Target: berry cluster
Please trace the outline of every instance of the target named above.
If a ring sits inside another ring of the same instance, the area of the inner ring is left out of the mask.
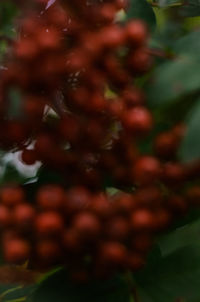
[[[105,277],[117,271],[122,271],[127,269],[136,270],[143,266],[148,252],[151,248],[156,234],[168,227],[178,213],[184,214],[191,199],[193,204],[198,204],[200,200],[200,188],[194,187],[187,192],[187,199],[177,195],[167,195],[159,186],[153,185],[139,189],[131,194],[125,193],[118,193],[110,197],[104,193],[92,193],[83,187],[74,187],[66,191],[60,186],[51,184],[41,187],[36,194],[35,204],[33,205],[26,201],[26,197],[22,188],[14,186],[8,186],[1,189],[0,195],[1,199],[0,212],[1,241],[4,259],[9,263],[21,264],[28,260],[31,268],[47,269],[55,265],[64,265],[71,271],[72,277],[79,279],[89,277]]]
[[[31,9],[23,7],[26,14],[18,23],[20,36],[9,49],[5,63],[5,68],[1,70],[0,95],[0,147],[6,150],[18,149],[22,151],[21,160],[28,165],[33,165],[38,159],[44,165],[56,170],[62,175],[63,187],[53,184],[40,188],[32,202],[28,202],[22,188],[13,186],[3,187],[0,192],[0,227],[4,259],[11,263],[22,263],[29,258],[29,267],[45,269],[55,265],[65,265],[76,278],[84,279],[86,275],[100,277],[127,269],[136,270],[143,266],[156,234],[163,230],[179,216],[184,215],[191,205],[200,205],[200,190],[199,186],[191,187],[191,179],[197,179],[200,172],[200,165],[183,165],[178,162],[176,156],[177,150],[185,130],[183,124],[175,125],[171,130],[158,134],[154,140],[152,154],[141,154],[140,141],[150,133],[154,126],[154,119],[145,102],[145,94],[137,85],[135,79],[148,71],[153,61],[147,46],[148,38],[148,31],[145,24],[139,20],[133,20],[123,25],[116,22],[115,17],[118,11],[127,7],[124,0],[90,1],[76,0],[72,1],[60,0],[45,11],[46,0],[34,0]],[[104,192],[106,181],[122,192],[111,197]],[[15,104],[13,111],[13,100]]]
[[[104,178],[105,170],[105,165],[113,163],[107,163],[108,157],[114,153],[114,149],[121,148],[124,159],[120,165],[121,157],[117,158],[116,171],[112,172],[120,179],[122,165],[131,166],[137,152],[133,140],[147,135],[153,127],[153,119],[151,114],[145,106],[145,95],[133,82],[134,78],[145,73],[150,67],[152,60],[147,48],[148,32],[145,24],[139,20],[134,20],[123,26],[114,22],[116,14],[125,4],[121,1],[94,2],[87,4],[81,1],[76,1],[72,4],[68,1],[62,1],[63,9],[57,3],[42,14],[36,13],[46,1],[38,1],[38,6],[20,21],[21,37],[14,44],[7,57],[7,68],[1,72],[1,79],[0,92],[1,96],[0,109],[0,122],[1,128],[0,143],[3,148],[17,148],[22,150],[22,161],[31,166],[38,159],[45,164],[62,171],[73,185],[77,185],[77,177],[87,185],[93,181],[95,186]],[[20,95],[17,114],[12,115],[13,90]],[[48,108],[53,109],[57,114],[53,117],[48,115]],[[26,147],[33,141],[34,145],[32,150]]]

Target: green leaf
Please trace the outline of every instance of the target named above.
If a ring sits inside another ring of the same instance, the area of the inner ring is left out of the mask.
[[[32,285],[27,286],[23,286],[11,284],[0,284],[0,301],[5,302],[6,302],[14,300],[25,300],[28,295],[30,295],[34,288],[34,286]]]
[[[53,275],[48,278],[40,284],[29,301],[32,302],[53,302],[57,301],[62,302],[130,302],[130,295],[129,288],[123,278],[118,276],[110,280],[102,281],[92,281],[86,284],[76,284],[71,282],[67,277],[67,273],[63,270],[57,272]]]
[[[26,178],[18,172],[16,168],[11,164],[8,163],[5,168],[5,172],[4,173],[0,179],[0,184],[3,185],[7,184],[8,183],[19,183],[23,184],[26,180]]]
[[[156,18],[153,10],[150,4],[145,0],[131,0],[129,9],[127,13],[126,19],[129,20],[134,18],[138,18],[143,19],[153,30],[156,24]]]
[[[195,55],[200,56],[200,30],[195,30],[197,31],[191,32],[178,40],[178,41],[175,42],[173,46],[173,50],[175,53],[181,55],[179,54]]]
[[[158,3],[160,7],[165,7],[169,6],[178,5],[180,4],[180,0],[158,0]]]
[[[193,17],[200,16],[200,1],[198,0],[189,0],[184,2],[186,3],[181,7],[180,12],[181,15],[185,17]]]
[[[0,36],[3,35],[7,36],[7,37],[11,38],[15,36],[15,31],[13,25],[13,21],[14,19],[17,15],[18,11],[17,7],[14,3],[14,1],[5,0],[0,2]]]
[[[178,14],[183,17],[193,17],[200,16],[200,1],[198,0],[189,0],[185,1],[181,0],[158,0],[158,2],[157,2],[160,7],[166,7],[175,6],[180,7],[178,11]]]
[[[39,169],[37,173],[37,182],[38,186],[40,186],[48,184],[64,184],[65,182],[65,180],[62,175],[61,176],[58,172],[51,169],[50,168],[43,165],[42,165]]]
[[[190,94],[194,92],[194,93],[200,89],[200,79],[199,75],[200,63],[200,30],[196,30],[180,38],[172,43],[170,47],[176,57],[174,60],[169,60],[161,64],[154,70],[151,81],[149,85],[148,92],[149,105],[153,107],[158,107],[167,105],[173,103],[175,100]]]
[[[177,250],[186,246],[189,245],[196,243],[200,233],[200,220],[199,218],[200,214],[198,211],[198,218],[194,221],[195,222],[189,223],[181,227],[179,227],[174,230],[163,236],[158,240],[158,244],[160,247],[162,256],[166,257],[167,256],[173,253]]]
[[[200,278],[200,245],[198,242],[182,247],[169,255],[165,256],[161,256],[153,263],[150,262],[144,270],[137,274],[135,274],[136,285],[136,289],[142,302],[174,302],[179,300],[177,299],[183,299],[183,301],[192,302],[199,302],[200,300],[199,282]]]
[[[162,64],[157,67],[154,72],[153,77],[148,89],[148,100],[150,106],[155,107],[166,105],[173,102],[176,99],[190,93],[195,92],[200,89],[200,78],[199,74],[200,66],[200,56],[191,56],[183,55],[173,61],[169,61]]]
[[[199,136],[200,130],[200,100],[199,100],[188,115],[186,122],[187,126],[187,128],[185,136],[183,140],[179,151],[179,155],[180,159],[184,162],[188,162],[194,160],[196,160],[200,158],[200,134]]]

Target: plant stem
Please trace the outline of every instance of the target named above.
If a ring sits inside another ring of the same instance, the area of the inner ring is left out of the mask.
[[[159,7],[159,4],[155,2],[152,2],[150,3],[152,7]]]
[[[175,55],[171,54],[166,52],[161,49],[151,48],[149,48],[148,51],[149,54],[154,56],[163,58],[168,59],[174,59],[175,57]]]
[[[174,3],[167,6],[168,7],[178,7],[183,5],[185,3],[181,2],[176,2],[178,3]],[[153,7],[162,8],[159,4],[159,3],[153,1],[149,3],[151,4],[150,5]]]
[[[130,288],[130,289],[133,299],[134,302],[140,302],[140,300],[137,292],[136,287],[134,283],[134,282],[131,272],[127,271],[126,276],[125,274],[125,278]]]
[[[132,293],[134,300],[134,302],[140,302],[140,300],[137,292],[135,287],[132,288]]]

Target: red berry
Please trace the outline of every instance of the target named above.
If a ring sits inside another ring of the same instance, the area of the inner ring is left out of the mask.
[[[72,224],[73,228],[77,231],[78,235],[79,233],[82,237],[87,238],[95,238],[99,233],[101,228],[99,220],[92,214],[88,212],[83,212],[81,213],[76,215],[73,220]]]
[[[64,191],[60,186],[56,185],[48,185],[41,188],[40,189],[37,194],[37,200],[39,205],[42,209],[49,210],[60,210],[64,204],[64,200],[65,196],[64,195]]]
[[[108,225],[104,226],[107,228],[105,230],[107,235],[108,235],[110,239],[115,240],[120,240],[118,241],[125,240],[128,238],[130,227],[129,223],[126,218],[120,217],[115,217],[109,221]]]
[[[92,197],[92,201],[90,207],[93,212],[94,213],[100,218],[107,218],[112,215],[112,208],[110,203],[106,196],[102,193],[103,194],[98,194]]]
[[[195,206],[199,206],[200,204],[200,186],[194,186],[190,188],[186,191],[186,197],[189,204],[190,205]]]
[[[70,73],[74,73],[78,72],[83,69],[87,67],[89,63],[89,59],[91,59],[87,57],[85,53],[78,49],[76,50],[75,50],[71,53],[69,53],[66,62],[67,62],[66,66],[66,70],[70,75]]]
[[[21,157],[22,161],[26,164],[28,165],[32,165],[36,162],[37,158],[36,153],[34,150],[26,149],[25,148],[22,152]]]
[[[167,209],[163,207],[161,207],[154,210],[155,218],[155,229],[158,231],[162,231],[166,229],[169,225],[172,219],[171,209]]]
[[[37,37],[37,42],[40,48],[41,48],[45,51],[52,50],[56,49],[58,47],[60,38],[59,33],[55,28],[53,28],[46,30],[47,29],[42,29],[38,32]]]
[[[182,182],[185,178],[185,171],[184,166],[179,163],[175,162],[169,162],[164,165],[163,174],[164,181],[170,185],[175,186],[176,186],[182,183]]]
[[[66,198],[66,204],[65,202],[66,208],[66,212],[70,214],[73,214],[79,211],[81,211],[87,209],[89,205],[91,200],[90,199],[91,197],[89,191],[83,187],[74,187],[68,191]]]
[[[107,104],[108,108],[108,110],[111,114],[112,115],[115,117],[121,117],[122,111],[123,113],[124,105],[120,99],[113,99],[108,101],[110,102]]]
[[[146,24],[143,21],[139,20],[133,20],[126,25],[126,30],[125,28],[126,34],[126,40],[135,46],[139,47],[144,45],[145,44],[146,44],[148,36],[148,32]]]
[[[65,249],[69,252],[75,253],[79,253],[82,249],[82,244],[80,240],[80,233],[79,235],[76,229],[65,229],[62,238],[62,242]]]
[[[36,228],[37,234],[42,236],[49,235],[59,235],[59,234],[62,230],[64,226],[63,220],[61,216],[61,215],[58,214],[54,212],[46,212],[48,213],[43,213],[37,216],[35,224]]]
[[[115,266],[124,266],[125,264],[127,253],[125,246],[117,242],[106,242],[108,243],[103,243],[100,248],[99,253],[100,258],[103,262],[103,263],[108,265],[110,266],[114,265]]]
[[[186,125],[182,123],[180,123],[176,125],[172,130],[172,131],[174,135],[178,141],[179,143],[180,141],[183,137],[185,133],[186,129]]]
[[[128,0],[115,0],[115,4],[117,8],[117,9],[121,10],[122,9],[126,9],[128,5]]]
[[[132,210],[137,207],[137,202],[133,195],[129,194],[122,193],[124,194],[117,194],[117,196],[114,196],[113,205],[114,210],[119,214],[123,214],[127,215],[127,214],[129,215]]]
[[[177,150],[178,146],[178,142],[174,134],[170,132],[166,132],[158,135],[155,141],[154,145],[155,151],[157,155],[163,158],[169,158],[174,156]]]
[[[61,28],[61,29],[65,28],[66,24],[67,24],[68,20],[69,17],[67,13],[62,7],[58,6],[55,6],[48,9],[48,20],[50,23],[51,24],[55,24],[55,26]],[[52,3],[52,0],[51,2],[47,1],[50,3]],[[44,1],[48,2],[45,0],[44,0]]]
[[[43,240],[37,243],[36,246],[36,254],[39,260],[43,262],[43,264],[45,263],[49,264],[53,264],[56,262],[61,261],[61,249],[59,245],[56,241],[47,239],[49,240]]]
[[[138,252],[145,253],[149,251],[151,249],[153,242],[152,236],[149,234],[144,233],[142,234],[137,234],[133,237],[132,244],[132,248]]]
[[[19,187],[15,186],[9,186],[1,189],[0,196],[1,201],[4,205],[9,206],[13,206],[17,205],[21,203],[23,203],[24,199],[25,199],[25,195],[23,189]]]
[[[130,268],[134,271],[136,271],[142,268],[145,264],[145,260],[144,256],[139,253],[135,252],[134,252],[129,255],[127,263],[129,268]]]
[[[163,199],[163,195],[161,191],[158,186],[152,185],[150,186],[145,186],[138,189],[134,195],[137,201],[139,206],[144,207],[154,208],[158,206],[162,203]]]
[[[131,73],[134,74],[139,75],[144,73],[148,71],[152,65],[152,58],[148,52],[146,48],[139,48],[130,54],[127,60],[127,65]]]
[[[11,239],[5,243],[4,248],[4,257],[7,262],[16,264],[25,262],[29,258],[30,254],[30,246],[28,242],[24,240],[20,239]]]
[[[30,60],[34,58],[38,53],[39,48],[38,47],[32,39],[28,38],[23,38],[25,39],[22,39],[17,43],[15,47],[15,52],[17,58],[25,60]]]
[[[142,107],[135,107],[135,108],[125,111],[122,117],[122,121],[123,125],[128,131],[133,132],[136,136],[144,135],[148,134],[152,129],[153,125],[153,119],[151,113],[146,108]]]
[[[104,24],[107,23],[109,23],[113,21],[116,13],[116,8],[113,4],[107,3],[105,4],[104,4],[98,13],[98,14],[100,17],[100,21],[104,22]]]
[[[25,112],[29,117],[35,121],[35,119],[37,119],[42,118],[42,117],[44,110],[45,103],[45,99],[37,97],[28,96],[25,100],[23,106],[23,108]]]
[[[182,196],[177,195],[173,195],[171,196],[170,196],[167,203],[169,208],[173,213],[174,211],[174,214],[179,214],[183,215],[187,213],[188,207],[188,205],[186,201]]]
[[[133,175],[135,182],[142,185],[147,184],[151,184],[158,180],[161,177],[162,169],[161,163],[156,158],[149,156],[143,156],[136,161],[133,167]]]
[[[21,227],[25,228],[32,225],[33,221],[35,217],[35,211],[34,209],[31,205],[27,204],[24,203],[19,205],[14,209],[13,216],[14,223],[15,223],[17,227]]]
[[[136,87],[133,88],[130,88],[123,91],[122,96],[123,99],[127,105],[127,106],[131,107],[136,106],[142,106],[144,103],[145,97],[143,91]]]
[[[9,121],[8,125],[7,123],[6,135],[8,142],[14,142],[18,144],[20,144],[25,140],[27,139],[27,134],[28,124],[27,126],[22,122]]]
[[[5,244],[11,240],[14,239],[18,239],[18,232],[17,230],[12,228],[7,228],[9,229],[4,229],[4,231],[2,233],[2,242]]]
[[[132,223],[133,230],[138,231],[152,231],[155,227],[155,221],[154,216],[152,212],[146,209],[137,209],[139,210],[135,210],[131,215],[131,225]]]
[[[46,154],[47,150],[49,151],[54,149],[55,145],[53,140],[52,142],[51,136],[46,134],[41,134],[36,138],[35,149],[37,153],[38,154],[44,156]]]
[[[3,205],[0,205],[0,229],[3,228],[4,228],[10,225],[12,221],[12,217],[11,213],[7,207]]]
[[[70,142],[74,142],[78,139],[80,130],[79,128],[79,124],[77,120],[75,118],[71,117],[67,117],[63,119],[60,122],[58,130],[59,130],[61,136],[65,139]],[[82,96],[78,96],[82,98],[83,100]]]
[[[113,25],[112,26],[104,27],[104,28],[101,32],[99,37],[101,42],[104,47],[110,49],[118,47],[123,44],[124,40],[124,36],[123,32],[120,27]]]

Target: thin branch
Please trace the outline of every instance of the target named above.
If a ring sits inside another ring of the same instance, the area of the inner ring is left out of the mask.
[[[172,4],[165,6],[169,8],[170,6],[170,8],[182,6],[185,4],[182,2],[175,2],[177,3],[172,3]],[[153,1],[149,3],[151,4],[150,5],[153,7],[162,8],[162,6],[158,5],[160,4],[154,1]]]
[[[135,302],[140,302],[139,296],[135,287],[133,288],[132,289],[132,293],[134,301]]]
[[[155,2],[150,2],[150,5],[153,7],[159,7],[159,4]]]
[[[134,302],[141,302],[139,296],[135,285],[134,282],[131,272],[127,271],[125,275],[125,278],[130,288],[131,293],[134,300]]]
[[[154,48],[150,48],[147,50],[149,54],[157,57],[168,59],[174,59],[175,57],[175,55],[167,52],[161,49]]]

